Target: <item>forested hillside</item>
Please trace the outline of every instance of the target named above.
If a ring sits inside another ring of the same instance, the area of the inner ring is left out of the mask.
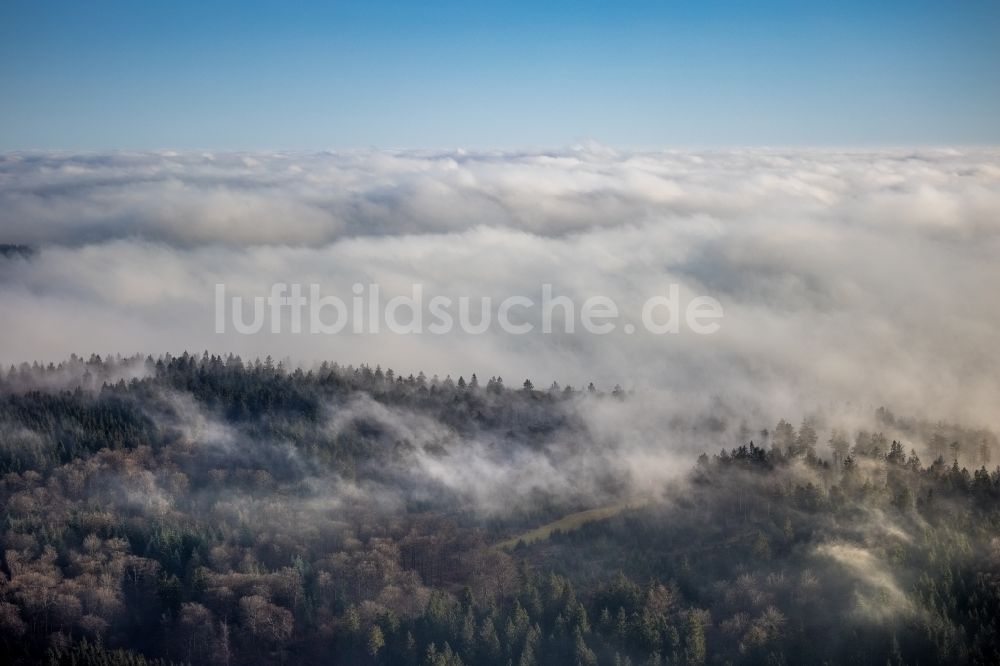
[[[3,557],[0,572],[0,660],[5,663],[104,664],[178,663],[506,664],[997,664],[1000,658],[1000,468],[991,466],[998,440],[989,430],[872,411],[863,427],[817,412],[795,426],[725,409],[677,421],[661,433],[616,434],[610,414],[633,411],[643,398],[620,389],[536,387],[529,381],[396,375],[381,368],[329,365],[293,370],[272,361],[185,354],[179,357],[70,360],[60,365],[13,367],[0,378],[0,502]],[[596,508],[532,543],[504,544],[535,528]],[[703,442],[700,458],[686,443]]]

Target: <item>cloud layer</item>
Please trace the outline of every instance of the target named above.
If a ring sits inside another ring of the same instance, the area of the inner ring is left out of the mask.
[[[817,407],[890,405],[897,410],[996,426],[995,408],[1000,395],[995,334],[1000,325],[1000,152],[990,150],[619,152],[595,145],[548,153],[366,152],[335,154],[8,154],[0,157],[0,242],[33,245],[34,256],[0,255],[0,361],[57,360],[72,353],[202,350],[292,358],[307,363],[321,359],[378,363],[406,372],[502,374],[507,380],[633,386],[661,409],[637,409],[636,419],[667,418],[710,403],[791,416]],[[219,335],[214,333],[213,286],[224,282],[233,294],[262,295],[276,281],[322,284],[325,292],[349,298],[352,283],[378,283],[385,298],[409,292],[411,283],[423,283],[426,294],[502,298],[517,294],[538,300],[543,282],[579,303],[598,293],[615,299],[625,320],[638,322],[642,302],[678,283],[685,298],[703,294],[720,300],[726,314],[716,335],[587,334],[514,336],[497,331],[481,335]]]

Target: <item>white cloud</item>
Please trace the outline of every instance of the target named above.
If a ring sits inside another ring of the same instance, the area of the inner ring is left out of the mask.
[[[514,386],[523,380],[635,385],[676,409],[716,399],[788,416],[828,403],[880,404],[933,417],[962,418],[993,426],[1000,385],[995,331],[1000,330],[1000,262],[1000,153],[993,151],[742,151],[631,153],[583,147],[551,153],[139,154],[8,154],[0,159],[0,243],[28,243],[40,249],[32,259],[0,258],[0,361],[57,360],[72,353],[199,350],[379,363],[407,372],[501,374]],[[626,318],[637,322],[642,301],[677,282],[686,294],[717,297],[726,311],[718,335],[462,335],[218,336],[213,331],[213,284],[225,281],[232,293],[263,294],[273,281],[323,284],[326,291],[347,297],[352,283],[379,282],[385,299],[420,281],[428,294],[504,297],[519,293],[539,300],[543,282],[578,302],[598,293],[614,298]]]

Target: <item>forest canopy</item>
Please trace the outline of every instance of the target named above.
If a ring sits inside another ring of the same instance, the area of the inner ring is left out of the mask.
[[[71,359],[58,365],[13,367],[0,378],[0,492],[3,520],[0,577],[0,648],[7,663],[343,663],[432,664],[997,663],[1000,659],[1000,553],[996,435],[988,430],[900,416],[883,407],[869,414],[864,427],[819,413],[772,423],[726,411],[676,419],[669,430],[610,440],[606,431],[648,404],[630,391],[476,377],[399,376],[387,368],[323,363],[307,369],[263,359],[184,354],[180,356]],[[675,448],[677,441],[703,441],[703,453]]]

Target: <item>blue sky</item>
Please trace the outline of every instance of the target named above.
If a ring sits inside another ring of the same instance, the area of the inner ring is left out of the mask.
[[[262,149],[331,149],[361,147],[499,147],[564,146],[587,138],[626,147],[754,145],[867,145],[1000,143],[1000,1],[775,2],[757,1],[419,3],[241,2],[50,2],[6,0],[0,4],[0,149],[128,149],[153,148]]]

